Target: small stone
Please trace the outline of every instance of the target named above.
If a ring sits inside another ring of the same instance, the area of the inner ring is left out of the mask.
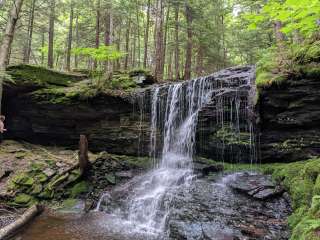
[[[114,184],[112,185],[116,184],[116,179],[115,175],[109,174],[107,174],[106,177],[107,181],[112,184]]]
[[[46,168],[43,172],[46,176],[50,178],[51,177],[54,175],[55,175],[56,171],[50,168]]]

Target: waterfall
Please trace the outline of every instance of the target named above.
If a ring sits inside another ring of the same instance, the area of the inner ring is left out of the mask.
[[[149,154],[155,164],[152,170],[139,178],[129,196],[123,209],[126,221],[133,224],[138,231],[143,231],[154,234],[162,234],[166,232],[166,226],[172,205],[170,200],[178,188],[187,191],[195,176],[193,167],[196,145],[208,139],[197,139],[197,130],[201,131],[201,127],[205,126],[205,122],[199,123],[199,116],[210,122],[210,132],[213,128],[214,133],[204,138],[213,137],[220,140],[216,143],[215,150],[219,152],[220,160],[223,161],[226,149],[233,151],[235,156],[242,155],[242,149],[233,149],[236,142],[250,148],[250,154],[255,155],[254,146],[255,137],[253,135],[254,131],[252,121],[249,116],[253,109],[251,102],[252,78],[237,69],[223,71],[206,77],[189,81],[171,84],[166,84],[153,87],[150,94],[150,105],[147,111],[142,107],[141,113],[150,112],[150,137]],[[247,71],[252,71],[249,67]],[[145,101],[140,105],[144,105]]]
[[[211,84],[208,78],[202,78],[187,82],[175,84],[168,86],[159,86],[153,89],[152,95],[151,116],[150,156],[156,159],[157,143],[157,132],[162,130],[161,135],[163,136],[162,145],[163,147],[159,162],[155,160],[155,165],[153,170],[149,173],[145,175],[134,191],[134,195],[130,200],[128,204],[129,208],[128,219],[133,222],[137,223],[149,230],[164,232],[166,216],[167,216],[169,209],[162,205],[164,196],[177,186],[188,188],[187,186],[194,176],[192,169],[196,128],[198,116],[198,112],[204,104],[210,100]],[[164,93],[166,97],[164,109],[159,109],[163,107],[162,100],[162,95],[159,93]],[[164,124],[161,123],[160,119],[164,119]]]

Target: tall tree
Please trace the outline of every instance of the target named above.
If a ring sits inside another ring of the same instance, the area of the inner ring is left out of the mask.
[[[74,5],[73,0],[71,0],[70,5],[70,10],[69,27],[68,40],[67,53],[66,70],[69,71],[70,71],[71,65],[71,51],[72,47],[73,33],[73,27],[74,9]]]
[[[177,2],[175,6],[175,75],[176,79],[180,79],[180,62],[179,41],[179,2]]]
[[[150,24],[150,20],[151,4],[151,0],[148,0],[147,11],[146,27],[145,31],[144,42],[144,58],[143,67],[146,68],[147,68],[148,52],[149,38]]]
[[[54,34],[55,16],[55,0],[50,0],[50,9],[49,26],[49,32],[48,49],[48,66],[49,68],[53,68],[54,66],[54,55],[53,57],[54,49]]]
[[[184,79],[186,80],[191,79],[191,75],[192,59],[192,53],[193,41],[193,37],[192,20],[193,22],[192,9],[191,7],[187,2],[185,8],[185,13],[187,24],[187,38],[186,55],[185,66]]]
[[[97,48],[97,50],[100,46],[100,26],[101,10],[101,1],[99,0],[97,0],[96,9],[96,18],[95,35],[95,48]],[[93,68],[96,69],[97,67],[97,62],[95,59]]]
[[[16,26],[19,16],[23,2],[23,0],[17,0],[13,2],[13,3],[6,26],[5,31],[0,48],[0,113],[1,111],[2,94],[3,90],[3,78],[2,73],[5,71],[9,61],[9,55],[11,48],[15,31]]]
[[[154,74],[157,81],[163,80],[163,70],[162,66],[163,50],[163,32],[164,12],[164,0],[157,0],[157,15],[156,38],[156,44],[155,48],[156,52],[155,60],[155,70]]]
[[[32,2],[30,8],[29,16],[28,29],[28,35],[25,48],[24,51],[24,57],[23,62],[28,64],[30,60],[31,50],[32,42],[33,32],[34,24],[35,6],[36,0],[32,0]]]

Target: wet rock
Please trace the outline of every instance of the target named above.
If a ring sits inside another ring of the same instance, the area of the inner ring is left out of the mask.
[[[169,219],[169,230],[172,235],[171,239],[201,239],[205,240],[210,239],[214,240],[223,239],[241,240],[248,239],[256,239],[263,240],[268,239],[287,240],[289,235],[286,219],[291,212],[290,207],[285,199],[280,196],[276,198],[267,198],[262,201],[247,194],[242,194],[244,190],[251,191],[253,182],[261,182],[267,187],[274,186],[268,177],[262,178],[262,176],[252,178],[250,183],[239,186],[241,192],[232,190],[231,183],[241,180],[237,178],[243,174],[233,174],[222,177],[215,182],[211,182],[205,179],[195,181],[187,194],[180,191],[175,196],[171,203],[173,207]],[[243,176],[242,180],[245,180]]]
[[[121,172],[117,172],[116,171],[115,176],[119,178],[129,179],[133,177],[133,172],[131,171],[119,171]]]
[[[260,114],[260,125],[261,133],[260,146],[261,162],[290,162],[308,159],[314,156],[320,155],[320,90],[319,76],[301,76],[297,78],[288,79],[282,86],[276,85],[267,86],[259,90],[259,101],[258,106]]]
[[[56,171],[50,168],[45,168],[47,169],[43,170],[43,173],[49,178],[51,178],[54,174],[55,176]]]
[[[263,175],[256,175],[245,173],[236,176],[229,184],[229,186],[233,189],[237,191],[248,195],[256,199],[263,200],[281,195],[284,193],[284,189],[282,187],[275,184],[270,180],[270,178]]]
[[[194,169],[195,173],[200,174],[202,177],[207,176],[212,173],[222,172],[224,168],[222,164],[211,164],[197,163],[197,161],[194,165]]]

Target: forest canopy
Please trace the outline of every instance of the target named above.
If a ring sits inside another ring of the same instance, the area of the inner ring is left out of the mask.
[[[23,5],[17,22],[12,46],[7,57],[7,62],[12,65],[21,63],[45,66],[59,70],[71,71],[84,70],[101,70],[108,72],[140,68],[151,70],[159,81],[185,79],[208,74],[223,68],[235,65],[258,64],[258,68],[265,69],[271,67],[288,65],[288,61],[297,49],[309,44],[319,41],[320,15],[320,5],[318,0],[187,0],[76,0],[52,0],[48,1],[38,0],[4,0],[0,6],[0,39],[3,40],[7,24],[10,19],[10,11],[18,1]],[[319,54],[319,43],[314,51]]]

